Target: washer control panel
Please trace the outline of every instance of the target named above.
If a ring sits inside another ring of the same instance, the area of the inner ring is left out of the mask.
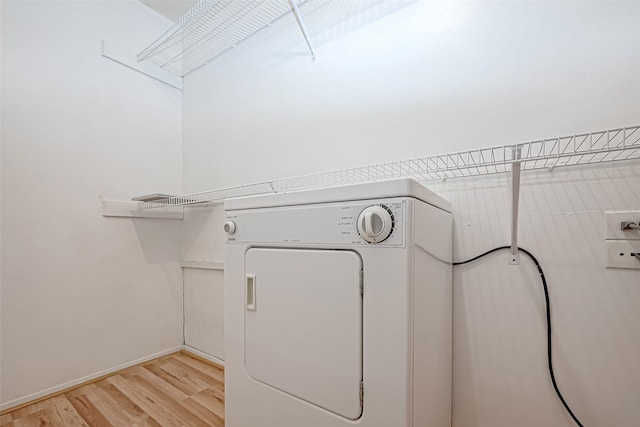
[[[225,212],[226,242],[271,243],[289,243],[312,244],[397,246],[403,246],[405,241],[406,207],[409,199],[374,200],[372,201],[335,203],[325,204],[230,211]]]

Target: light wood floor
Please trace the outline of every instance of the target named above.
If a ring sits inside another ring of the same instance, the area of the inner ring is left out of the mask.
[[[0,416],[0,426],[5,427],[66,426],[102,426],[124,427],[141,426],[224,426],[224,368],[198,360],[184,353],[176,353],[123,370],[111,376]]]

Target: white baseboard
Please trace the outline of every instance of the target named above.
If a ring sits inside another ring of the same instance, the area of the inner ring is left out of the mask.
[[[177,346],[154,354],[130,361],[112,368],[105,370],[54,386],[41,391],[2,403],[0,403],[0,411],[20,405],[58,392],[109,374],[132,366],[182,350],[184,346]]]
[[[208,354],[189,346],[185,345],[184,344],[183,349],[186,351],[194,354],[205,359],[222,366],[224,366],[224,360],[218,358],[214,356]]]

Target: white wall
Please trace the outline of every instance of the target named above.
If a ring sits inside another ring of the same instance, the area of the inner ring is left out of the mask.
[[[193,191],[345,167],[516,142],[638,123],[640,115],[638,96],[640,89],[639,14],[637,2],[422,2],[410,5],[382,19],[357,28],[358,19],[344,25],[352,31],[330,40],[332,34],[347,31],[341,27],[319,34],[319,40],[330,39],[318,47],[318,62],[312,63],[294,19],[284,19],[186,78],[183,110],[185,190]],[[316,29],[320,25],[310,18],[309,26]]]
[[[223,262],[224,258],[223,247],[219,242],[220,236],[217,229],[222,223],[223,214],[222,205],[188,208],[184,210],[184,232],[182,240],[182,256],[184,261],[189,262],[192,267],[184,269],[183,275],[185,322],[184,333],[185,345],[214,357],[217,362],[224,361],[224,277]],[[215,269],[197,267],[203,263],[215,263]]]
[[[1,374],[0,402],[3,408],[33,397],[38,393],[117,366],[182,345],[182,297],[180,259],[182,221],[108,218],[101,217],[99,196],[124,200],[143,193],[181,191],[181,92],[101,57],[100,39],[137,51],[171,24],[136,1],[76,2],[46,2],[2,1],[2,183]]]
[[[355,19],[321,34],[319,14],[307,22],[317,42],[318,60],[312,64],[293,19],[285,19],[187,77],[183,94],[184,190],[196,191],[313,172],[549,137],[640,123],[640,2],[433,2],[421,1],[369,24]],[[637,164],[582,168],[571,171],[528,172],[523,177],[521,243],[540,257],[551,286],[557,376],[561,389],[585,425],[637,426],[640,419],[635,397],[640,395],[640,345],[639,272],[604,270],[604,209],[632,209],[640,206],[640,168]],[[507,265],[504,253],[456,270],[454,314],[454,427],[572,426],[555,396],[546,372],[543,300],[536,272],[525,259],[518,268]],[[507,176],[429,184],[455,204],[455,259],[462,259],[509,241]],[[211,239],[208,247],[201,244],[191,257],[216,260],[222,244],[220,207],[213,207],[207,225],[197,224]]]
[[[584,425],[634,427],[640,419],[637,397],[640,393],[640,371],[636,368],[640,355],[640,332],[637,327],[640,317],[640,270],[605,270],[605,211],[637,209],[640,204],[640,161],[633,164],[525,173],[522,180],[519,243],[539,259],[547,278],[551,300],[555,373],[561,391]],[[477,262],[454,268],[454,426],[563,426],[575,426],[553,392],[547,371],[544,299],[542,286],[535,267],[523,254],[520,267],[508,265],[509,251],[504,251]],[[510,243],[509,177],[503,176],[474,181],[464,180],[427,184],[451,201],[454,207],[454,259],[461,260],[495,247]]]

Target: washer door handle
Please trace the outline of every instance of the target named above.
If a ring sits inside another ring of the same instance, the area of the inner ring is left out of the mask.
[[[255,275],[251,274],[246,274],[246,310],[252,311],[256,311],[256,279]]]

